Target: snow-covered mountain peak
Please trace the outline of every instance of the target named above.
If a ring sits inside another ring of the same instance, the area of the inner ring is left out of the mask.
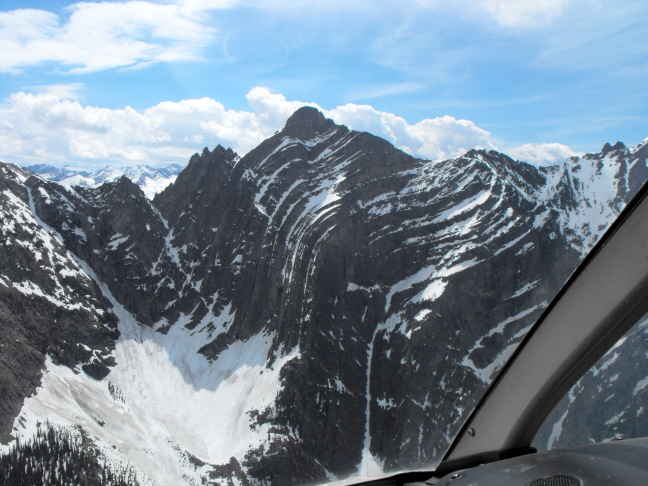
[[[33,174],[31,171],[22,167],[0,161],[0,173],[2,176],[14,181],[22,183]]]
[[[106,182],[114,181],[125,175],[136,184],[140,186],[148,198],[151,199],[166,187],[173,182],[183,167],[176,164],[172,164],[165,167],[156,168],[144,165],[129,166],[123,167],[107,166],[94,172],[81,171],[70,168],[61,168],[43,164],[26,167],[45,179],[57,182],[67,187],[79,186],[84,187],[96,187]]]

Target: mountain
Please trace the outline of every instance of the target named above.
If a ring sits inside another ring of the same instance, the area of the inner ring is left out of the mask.
[[[378,137],[341,127],[308,106],[294,113],[281,130],[243,157],[221,146],[195,154],[174,182],[150,200],[127,176],[97,187],[66,187],[9,164],[1,165],[3,255],[0,259],[0,322],[8,351],[2,353],[0,430],[4,444],[11,437],[29,438],[46,418],[55,427],[78,426],[107,463],[133,471],[139,484],[301,484],[375,472],[434,466],[492,378],[601,233],[648,177],[646,145],[630,149],[619,143],[554,167],[538,168],[494,151],[472,150],[458,158],[434,162],[413,158]]]
[[[1,438],[3,442],[8,441],[11,422],[20,410],[23,399],[33,393],[41,380],[43,362],[46,358],[54,364],[80,371],[99,380],[109,373],[108,366],[114,364],[113,352],[118,334],[116,317],[107,310],[109,305],[95,282],[88,276],[83,264],[61,242],[50,227],[33,213],[34,195],[27,182],[36,179],[30,171],[14,166],[0,165],[0,201],[2,228],[2,257],[0,261],[0,321],[2,325],[2,337],[0,360],[0,379],[3,391],[0,395]],[[49,200],[48,204],[65,204],[65,199]],[[38,196],[47,197],[44,188]],[[80,231],[76,237],[84,238]]]
[[[27,169],[39,175],[45,179],[60,182],[71,177],[78,176],[81,178],[91,178],[91,173],[87,171],[82,171],[66,167],[59,167],[46,164],[36,164],[27,167]]]
[[[97,187],[106,182],[114,182],[124,175],[140,187],[148,198],[152,198],[166,187],[173,182],[183,167],[177,164],[171,164],[165,167],[158,168],[142,165],[127,167],[118,167],[108,166],[94,172],[83,171],[67,168],[62,168],[44,164],[37,164],[26,168],[36,173],[45,179],[56,182],[67,187],[77,186],[90,187]]]

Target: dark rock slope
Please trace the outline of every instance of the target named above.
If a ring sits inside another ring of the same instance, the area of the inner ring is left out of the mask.
[[[646,178],[646,147],[605,146],[601,153],[570,160],[561,166],[539,169],[499,153],[473,150],[458,158],[433,162],[412,158],[379,138],[336,125],[313,108],[298,109],[281,130],[242,158],[220,146],[195,155],[175,182],[149,202],[137,186],[124,178],[97,188],[71,191],[3,165],[3,222],[3,243],[7,249],[0,262],[0,292],[11,297],[1,299],[2,325],[10,334],[3,357],[22,353],[25,361],[17,374],[16,364],[2,362],[2,420],[5,434],[20,407],[21,398],[34,391],[45,354],[71,367],[86,359],[83,369],[100,377],[108,372],[112,339],[116,338],[110,305],[98,290],[98,284],[141,322],[167,332],[181,318],[187,329],[206,330],[211,337],[199,352],[213,361],[231,345],[263,333],[273,338],[267,365],[294,348],[300,353],[281,370],[282,386],[273,404],[252,414],[255,425],[270,424],[269,440],[240,459],[250,479],[292,484],[354,474],[371,456],[386,470],[421,467],[437,460],[501,364],[577,265],[578,261]],[[42,297],[18,285],[38,259],[38,247],[19,242],[41,238],[47,264],[32,275],[44,294],[51,275],[61,275],[57,262],[74,272],[81,261],[96,282],[81,276],[61,289],[61,300],[85,315],[84,328],[71,310],[49,300],[63,280],[52,279],[50,295]],[[48,334],[57,312],[72,322],[56,324],[74,333],[65,342]],[[9,205],[20,206],[25,222],[15,224]],[[213,326],[225,309],[232,318],[226,327]],[[18,308],[31,307],[15,324],[8,323]],[[80,352],[88,347],[93,357]]]
[[[71,202],[58,191],[51,197],[42,181],[17,167],[0,163],[0,336],[0,437],[4,442],[8,439],[13,421],[20,409],[23,399],[34,392],[40,380],[41,369],[46,358],[98,379],[105,377],[114,361],[110,355],[118,335],[116,318],[109,312],[108,303],[93,280],[89,278],[82,264],[51,227],[34,214],[38,212],[44,216],[49,208],[66,206]]]

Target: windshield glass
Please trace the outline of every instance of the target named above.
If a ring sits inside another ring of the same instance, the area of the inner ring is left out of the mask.
[[[646,408],[648,387],[648,316],[644,316],[577,382],[547,418],[534,440],[534,446],[540,450],[548,450],[616,440],[648,436],[648,412]]]
[[[509,2],[392,2],[188,0],[65,1],[9,0],[0,5],[0,396],[0,482],[78,481],[82,470],[126,484],[314,484],[436,467],[497,373],[585,256],[648,177],[645,117],[648,84],[642,71],[648,6],[637,0],[620,7],[607,1]]]

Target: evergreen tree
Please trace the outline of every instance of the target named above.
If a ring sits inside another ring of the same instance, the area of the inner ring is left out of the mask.
[[[124,486],[137,485],[136,477],[132,469],[114,470],[107,463],[105,459],[101,460],[99,451],[85,435],[80,427],[64,428],[56,428],[48,423],[44,425],[39,424],[35,436],[24,442],[17,441],[6,454],[0,457],[0,486],[38,486],[42,485],[61,486]]]

